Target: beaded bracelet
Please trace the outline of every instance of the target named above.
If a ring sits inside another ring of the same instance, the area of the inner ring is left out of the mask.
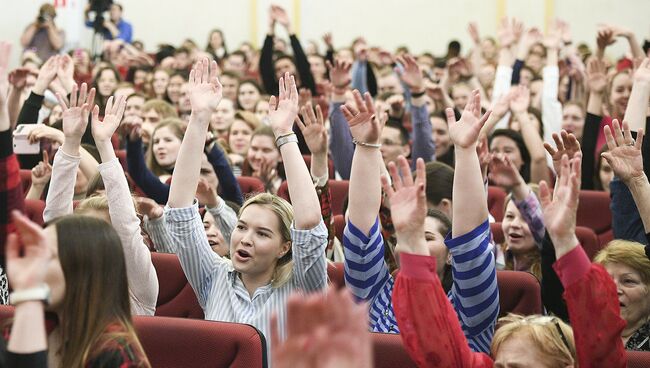
[[[364,147],[373,148],[377,148],[377,149],[381,148],[382,145],[379,143],[373,144],[375,143],[369,143],[357,141],[356,139],[353,139],[353,144]]]

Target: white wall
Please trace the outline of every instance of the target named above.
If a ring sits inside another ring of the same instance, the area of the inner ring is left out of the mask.
[[[187,38],[192,38],[201,45],[205,44],[209,30],[217,27],[224,30],[229,48],[236,48],[242,41],[250,41],[260,45],[267,29],[267,9],[271,2],[283,5],[297,22],[297,29],[302,40],[319,40],[324,32],[332,31],[336,46],[347,46],[353,38],[363,34],[370,43],[392,49],[400,45],[407,45],[415,52],[428,51],[443,53],[449,40],[455,38],[467,46],[470,42],[465,28],[468,21],[476,20],[483,34],[495,35],[498,17],[504,15],[520,17],[528,26],[534,25],[544,29],[546,20],[555,15],[570,22],[576,40],[594,44],[597,23],[612,22],[632,28],[640,39],[650,38],[649,0],[403,0],[142,0],[120,0],[125,8],[125,18],[134,24],[134,37],[144,41],[147,49],[152,50],[159,43],[166,42],[176,44]],[[42,0],[0,0],[3,10],[0,14],[0,39],[12,41],[19,50],[19,38],[25,26],[34,19]],[[90,44],[90,31],[84,29],[79,37],[84,47]],[[627,49],[620,41],[612,50],[612,54],[618,56]],[[84,5],[85,0],[55,0],[60,3]]]

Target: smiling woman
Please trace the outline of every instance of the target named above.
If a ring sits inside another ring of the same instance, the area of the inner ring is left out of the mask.
[[[616,240],[610,243],[595,256],[594,262],[603,265],[614,281],[617,288],[622,318],[628,323],[621,334],[627,350],[650,351],[650,261],[645,255],[644,246],[635,242]]]

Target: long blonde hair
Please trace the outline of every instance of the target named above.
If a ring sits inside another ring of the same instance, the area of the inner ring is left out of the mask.
[[[262,206],[272,211],[278,218],[280,225],[280,233],[283,242],[292,241],[291,234],[291,228],[294,218],[294,214],[292,206],[285,200],[275,195],[267,193],[260,193],[246,200],[239,212],[239,217],[244,212],[246,208],[252,205],[257,205]],[[273,287],[277,288],[282,286],[288,282],[292,276],[293,262],[291,246],[288,251],[277,261],[271,283]]]

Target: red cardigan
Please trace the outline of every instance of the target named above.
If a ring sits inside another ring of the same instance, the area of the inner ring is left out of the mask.
[[[477,353],[470,351],[453,308],[450,304],[437,276],[435,257],[401,253],[400,258],[402,266],[395,283],[393,298],[395,313],[405,347],[419,367],[459,367],[484,368],[493,367],[493,359],[484,353]],[[626,367],[626,357],[621,335],[625,322],[621,319],[618,299],[615,286],[607,272],[599,265],[591,264],[582,247],[578,246],[554,263],[554,268],[565,288],[564,298],[566,300],[575,338],[578,363],[580,367]]]

